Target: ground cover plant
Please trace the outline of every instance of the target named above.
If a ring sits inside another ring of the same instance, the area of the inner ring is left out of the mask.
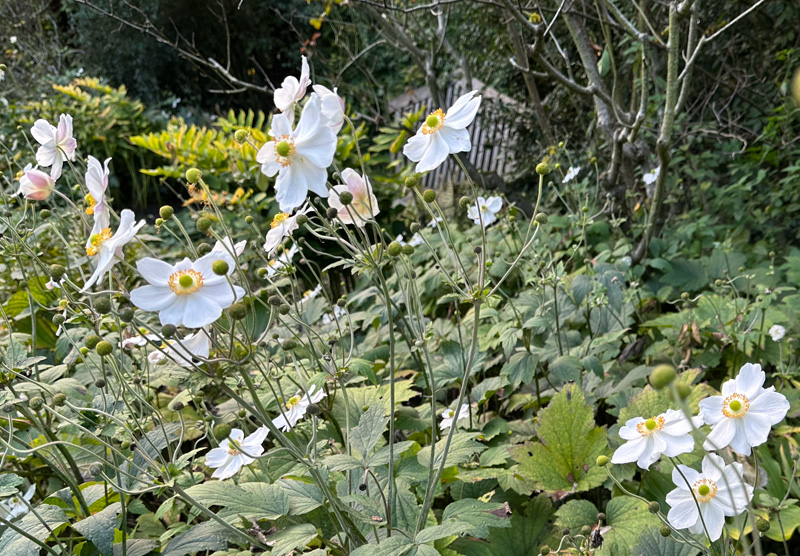
[[[324,11],[308,23],[319,30],[342,10],[358,22],[369,21],[412,59],[409,74],[427,83],[434,104],[400,114],[391,124],[373,125],[358,98],[327,78],[307,42],[295,68],[276,85],[249,84],[210,57],[194,61],[236,89],[270,89],[270,105],[222,110],[211,119],[153,110],[99,78],[71,75],[32,98],[3,86],[27,76],[24,65],[44,63],[29,37],[15,37],[5,56],[19,67],[1,66],[3,183],[0,220],[0,551],[12,555],[414,556],[705,556],[797,554],[800,535],[798,329],[800,253],[794,246],[800,75],[785,71],[781,104],[764,120],[758,150],[733,162],[708,156],[688,102],[693,66],[705,47],[762,7],[755,1],[698,35],[698,5],[671,1],[649,11],[604,1],[591,19],[570,1],[541,10],[504,2],[485,8],[502,11],[523,43],[509,67],[584,97],[594,122],[579,148],[541,120],[543,145],[533,147],[522,138],[504,156],[517,157],[515,183],[484,172],[472,156],[498,94],[485,84],[445,96],[430,73],[442,51],[456,58],[448,28],[483,27],[455,8],[402,6],[381,15],[379,4],[307,4]],[[572,32],[588,86],[553,66],[543,42]],[[584,60],[581,12],[606,38],[598,56]],[[331,65],[357,36],[349,25],[323,61]],[[421,50],[407,39],[411,31],[438,36],[441,50]],[[128,4],[126,18],[93,6],[122,25],[138,25]],[[733,180],[718,191],[708,181],[716,170]],[[174,42],[178,56],[197,57],[192,43]],[[797,54],[787,47],[780,60],[790,66]],[[456,177],[434,173],[450,163]],[[618,82],[630,70],[631,88]],[[668,26],[655,32],[650,18]]]

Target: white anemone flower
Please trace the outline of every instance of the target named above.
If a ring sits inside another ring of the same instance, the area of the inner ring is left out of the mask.
[[[163,359],[167,358],[173,361],[182,367],[187,368],[192,367],[192,358],[208,359],[210,351],[211,343],[206,327],[194,333],[190,334],[179,340],[168,340],[163,347],[163,351],[157,350],[151,353],[148,357],[151,363],[157,364]]]
[[[0,68],[0,81],[3,81],[5,78],[5,70],[2,68]]]
[[[324,198],[329,195],[326,187],[327,169],[331,164],[337,147],[336,135],[331,128],[325,125],[322,119],[319,97],[312,96],[304,107],[297,126],[294,130],[286,114],[279,114],[273,117],[270,135],[273,139],[264,144],[258,152],[256,158],[262,165],[261,172],[270,177],[278,175],[275,185],[276,197],[282,212],[288,213],[302,205],[306,198],[309,190]]]
[[[457,419],[455,413],[452,409],[445,409],[442,413],[442,420],[440,424],[440,429],[444,430],[453,426],[453,423],[468,418],[470,414],[470,408],[469,404],[462,404],[459,411]]]
[[[36,156],[37,163],[41,166],[46,167],[51,166],[51,176],[55,181],[61,176],[63,163],[67,160],[74,161],[77,143],[73,136],[73,127],[71,115],[60,114],[58,127],[52,125],[44,119],[37,120],[31,128],[31,135],[41,145],[37,151]]]
[[[581,167],[576,167],[570,166],[561,183],[566,183],[577,177],[581,170]]]
[[[7,520],[11,520],[17,517],[27,514],[29,511],[29,504],[25,504],[30,501],[35,493],[35,485],[31,485],[27,491],[23,494],[19,492],[7,499],[0,502],[0,516]]]
[[[344,118],[345,104],[343,100],[337,93],[337,88],[331,90],[321,85],[312,86],[314,93],[320,97],[322,116],[326,123],[325,124],[338,134],[344,123]]]
[[[343,224],[354,224],[359,227],[364,227],[367,221],[372,219],[380,212],[377,200],[367,176],[362,176],[354,170],[347,168],[342,171],[341,176],[345,183],[341,185],[334,186],[328,197],[328,205],[338,211],[337,217]],[[352,202],[346,206],[340,201],[340,195],[345,192],[349,192],[352,196]]]
[[[302,64],[301,75],[299,79],[293,76],[289,76],[284,79],[280,87],[274,91],[274,102],[277,108],[282,112],[292,107],[294,103],[302,99],[305,95],[310,82],[310,72],[308,62],[305,56],[302,56]]]
[[[285,408],[282,412],[273,422],[274,426],[285,432],[289,432],[306,413],[308,408],[312,403],[316,403],[323,399],[326,395],[324,391],[312,385],[304,396],[303,391],[299,391],[285,403]]]
[[[142,276],[149,284],[133,290],[130,295],[131,301],[142,310],[158,312],[161,325],[169,324],[191,328],[201,328],[214,322],[222,315],[222,311],[244,295],[244,290],[238,286],[231,286],[225,276],[217,275],[211,268],[217,260],[224,260],[228,265],[228,276],[236,269],[233,259],[227,252],[213,251],[193,262],[187,258],[174,265],[152,258],[145,258],[137,261],[137,268]]]
[[[628,420],[619,432],[620,437],[628,441],[616,450],[611,460],[614,464],[637,462],[639,467],[647,469],[660,458],[661,454],[672,457],[693,451],[694,445],[694,440],[690,434],[693,429],[699,426],[701,422],[698,418],[694,418],[694,423],[681,411],[669,409],[667,412],[651,418],[636,417]]]
[[[681,464],[673,468],[672,479],[677,488],[667,494],[666,501],[671,508],[666,518],[675,529],[686,529],[695,534],[704,534],[707,528],[709,539],[713,542],[720,538],[725,522],[725,517],[737,516],[744,512],[753,494],[753,487],[743,481],[743,465],[736,463],[726,466],[722,458],[714,454],[707,454],[702,463],[702,473]]]
[[[229,437],[216,448],[211,449],[205,457],[205,466],[215,469],[212,477],[222,480],[231,477],[239,472],[241,468],[254,462],[255,458],[263,454],[264,450],[263,443],[270,431],[265,427],[261,427],[245,438],[242,429],[233,428]]]
[[[295,245],[292,245],[291,248],[282,252],[276,257],[269,260],[266,267],[267,274],[268,278],[272,276],[277,272],[286,266],[292,263],[293,257],[299,252],[299,248]]]
[[[271,224],[271,228],[266,235],[266,240],[264,246],[264,250],[272,257],[278,247],[285,238],[289,236],[300,227],[296,220],[300,215],[304,215],[311,211],[311,207],[307,204],[294,215],[282,212],[275,215]]]
[[[437,216],[428,223],[427,226],[431,228],[437,228],[439,223],[443,221],[443,219],[441,216]]]
[[[471,141],[466,127],[473,122],[481,103],[481,96],[474,90],[457,99],[446,113],[439,109],[433,112],[427,117],[415,136],[410,139],[404,147],[403,152],[410,160],[417,162],[416,172],[421,173],[435,169],[445,161],[448,155],[471,150]]]
[[[132,210],[125,209],[121,212],[119,225],[116,232],[112,235],[110,228],[106,228],[97,233],[91,235],[87,244],[86,252],[89,257],[98,256],[95,271],[84,285],[81,291],[85,291],[93,285],[100,282],[106,274],[123,255],[122,248],[132,240],[145,223],[144,219],[135,224],[135,216]]]
[[[651,185],[656,182],[661,170],[661,166],[657,166],[651,170],[643,176],[643,180],[646,185]]]
[[[498,196],[493,196],[486,199],[483,197],[479,196],[476,204],[469,207],[468,212],[468,217],[477,225],[481,225],[487,227],[496,221],[496,214],[502,210],[503,204],[502,198]]]
[[[323,314],[321,321],[323,325],[327,325],[337,321],[342,318],[347,314],[347,310],[339,305],[334,305],[332,313]]]
[[[232,239],[230,237],[226,237],[222,240],[218,240],[213,247],[211,252],[224,252],[238,257],[243,253],[248,241],[243,240],[234,244]]]
[[[780,342],[784,338],[786,334],[786,330],[783,326],[776,324],[771,327],[768,332],[774,342]]]
[[[722,384],[721,396],[713,396],[699,401],[700,415],[706,424],[711,425],[711,431],[706,440],[704,447],[709,450],[718,450],[730,445],[735,452],[747,456],[751,455],[751,448],[763,444],[768,438],[771,427],[784,419],[790,405],[785,396],[775,391],[774,387],[763,389],[765,374],[760,365],[747,363],[741,369],[737,377]]]
[[[89,192],[86,198],[87,205],[86,214],[94,216],[94,223],[91,234],[92,235],[100,233],[105,229],[109,227],[110,217],[110,212],[106,203],[105,194],[108,187],[109,171],[108,165],[112,158],[107,158],[102,166],[97,158],[90,155],[88,158],[88,167],[85,176],[85,180],[86,186]],[[91,244],[89,239],[86,246],[88,248]]]
[[[36,168],[32,168],[29,163],[24,169],[22,174],[19,179],[19,189],[17,193],[27,199],[38,201],[46,200],[51,194],[55,186],[55,179],[46,173]]]

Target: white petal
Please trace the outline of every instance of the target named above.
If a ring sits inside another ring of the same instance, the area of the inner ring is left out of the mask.
[[[146,311],[161,311],[172,304],[176,299],[177,296],[167,287],[149,285],[143,286],[133,290],[130,295],[131,301],[135,306]]]
[[[699,401],[700,415],[706,424],[714,425],[726,418],[722,411],[724,398],[721,396],[712,396]]]
[[[619,434],[621,438],[628,440],[634,440],[641,437],[641,433],[638,431],[637,426],[645,421],[642,417],[634,417],[636,418],[629,419],[621,429],[620,428]]]
[[[288,109],[297,99],[298,92],[300,88],[300,84],[295,76],[289,76],[284,79],[280,87],[274,91],[274,97],[273,97],[275,105],[279,110],[284,111]]]
[[[729,418],[724,418],[712,427],[712,431],[708,436],[704,444],[704,448],[712,450],[719,450],[729,445],[733,439],[736,430],[734,420]]]
[[[765,373],[761,368],[760,364],[754,364],[746,363],[741,369],[736,379],[737,387],[737,391],[743,394],[750,399],[755,398],[761,389],[765,379]]]
[[[461,96],[450,108],[446,113],[445,118],[445,125],[455,129],[464,128],[473,122],[481,103],[482,97],[476,94],[478,91],[473,91]]]
[[[136,266],[140,274],[149,284],[164,287],[168,287],[169,277],[177,270],[173,266],[163,261],[153,258],[146,257],[137,261]]]
[[[303,141],[297,140],[295,146],[297,154],[303,156],[313,165],[324,169],[328,168],[332,163],[336,151],[337,141],[335,134],[330,128],[323,126],[313,132],[308,134]]]
[[[672,477],[672,481],[679,489],[688,491],[694,483],[702,478],[699,472],[684,465],[678,465],[673,468]]]
[[[715,454],[709,453],[704,458],[702,462],[702,471],[703,477],[711,480],[717,482],[722,478],[725,467],[725,462],[721,457]]]
[[[692,452],[694,448],[694,439],[688,432],[679,436],[665,435],[666,449],[662,452],[669,457],[674,457],[686,453]]]
[[[614,453],[611,460],[615,464],[620,464],[633,462],[638,460],[647,447],[647,440],[645,437],[639,436],[639,438],[627,442],[618,448]]]
[[[55,149],[56,141],[56,128],[44,119],[40,119],[35,122],[30,131],[32,136],[39,144],[48,146]]]
[[[205,458],[205,465],[210,468],[217,468],[221,466],[226,463],[230,456],[230,455],[226,449],[221,447],[211,449],[206,455]]]
[[[304,203],[308,193],[308,184],[304,173],[295,170],[295,165],[294,164],[282,168],[275,183],[276,199],[279,205],[281,211],[289,213]]]
[[[784,419],[789,409],[790,405],[786,397],[778,392],[770,391],[766,391],[758,396],[755,400],[752,401],[749,409],[748,414],[758,414],[766,416],[772,425],[778,424]]]
[[[437,133],[444,140],[447,145],[449,153],[453,154],[461,152],[467,152],[472,148],[468,130],[464,129],[465,128],[455,129],[445,125]]]
[[[741,418],[742,426],[746,433],[746,437],[748,444],[752,447],[758,446],[767,441],[772,424],[768,416],[761,413],[754,413],[748,412],[748,414]]]
[[[296,177],[303,176],[303,181],[307,184],[307,189],[322,197],[326,199],[329,193],[326,185],[327,181],[327,172],[326,168],[318,166],[305,158],[298,156],[293,164],[293,171]]]
[[[232,476],[239,472],[244,463],[242,460],[241,456],[233,456],[213,473],[211,477],[223,480]]]
[[[236,265],[234,259],[229,253],[222,251],[212,251],[195,261],[191,268],[202,275],[204,284],[214,284],[224,282],[227,284],[223,276],[216,275],[213,270],[213,266],[217,261],[222,260],[228,264],[228,270],[227,275],[231,274],[235,271]]]
[[[419,173],[430,171],[441,165],[446,159],[449,153],[448,145],[444,140],[439,132],[430,133],[430,143],[427,149],[418,163],[415,170]]]
[[[186,304],[186,309],[183,315],[181,324],[186,327],[191,328],[200,328],[215,322],[222,314],[222,307],[215,301],[204,295],[199,295],[200,291],[196,294],[184,297],[190,297]]]
[[[485,203],[486,208],[495,214],[501,211],[503,206],[503,201],[501,197],[497,196],[492,196],[487,199]]]
[[[693,499],[689,498],[688,500],[685,500],[672,507],[668,513],[667,518],[671,525],[677,529],[685,529],[695,524],[699,519],[699,514],[696,503]]]
[[[159,311],[159,318],[162,325],[171,324],[175,326],[183,326],[184,313],[186,312],[187,302],[188,295],[182,295],[178,296],[173,294],[174,295],[173,302]]]
[[[412,161],[419,162],[422,158],[429,147],[431,139],[431,135],[423,134],[421,130],[416,133],[417,134],[410,138],[404,146],[403,150],[403,154]]]
[[[720,538],[725,522],[724,514],[721,508],[715,500],[712,500],[711,502],[700,505],[700,510],[702,514],[709,537],[712,542]]]

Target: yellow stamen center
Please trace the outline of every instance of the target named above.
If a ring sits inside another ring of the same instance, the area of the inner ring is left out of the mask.
[[[748,398],[742,394],[736,393],[727,397],[723,402],[722,411],[725,417],[730,418],[741,418],[746,414],[750,406],[750,402]]]
[[[177,295],[186,295],[194,293],[200,289],[203,285],[203,278],[202,274],[192,269],[188,269],[174,272],[168,279],[168,284],[171,290]]]
[[[87,215],[93,215],[95,211],[95,206],[97,205],[97,201],[93,198],[91,194],[87,194],[85,197],[85,201],[87,205],[86,212]]]
[[[286,404],[286,409],[291,409],[300,401],[300,397],[298,396],[294,396],[288,400]]]
[[[665,423],[665,419],[663,416],[659,416],[648,419],[645,421],[637,424],[637,431],[643,436],[649,436],[658,431],[662,430]]]
[[[290,215],[286,213],[279,213],[275,215],[271,224],[271,228],[276,228],[289,218]]]
[[[285,135],[275,139],[275,155],[278,163],[279,163],[283,166],[288,166],[291,162],[291,156],[295,153],[294,141],[290,136]]]
[[[439,130],[442,126],[445,120],[445,114],[442,109],[438,109],[430,114],[426,119],[422,127],[422,133],[427,135],[435,132]]]
[[[718,489],[717,485],[713,480],[707,479],[702,479],[694,483],[692,488],[698,501],[705,503],[710,501],[717,493]]]
[[[238,448],[236,444],[232,441],[228,440],[229,447],[228,451],[229,455],[238,455],[241,453]]]
[[[113,236],[110,228],[104,228],[100,233],[94,234],[90,237],[90,245],[86,248],[86,252],[88,256],[93,256],[97,254],[102,244]]]

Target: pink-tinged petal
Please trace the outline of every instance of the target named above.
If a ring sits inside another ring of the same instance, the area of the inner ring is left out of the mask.
[[[343,180],[346,185],[346,189],[356,198],[368,195],[370,191],[365,178],[361,176],[358,172],[350,168],[347,168],[342,171],[341,175]]]
[[[61,144],[69,139],[73,138],[73,127],[71,115],[60,114],[59,123],[56,132],[56,140],[57,144]]]
[[[40,119],[35,122],[30,131],[34,139],[41,145],[46,146],[54,150],[56,145],[56,128],[44,119]]]
[[[131,301],[134,305],[142,310],[156,312],[164,310],[176,301],[177,296],[167,287],[148,285],[134,289],[130,295]]]
[[[709,538],[712,542],[718,540],[720,537],[725,524],[725,517],[721,507],[712,498],[711,502],[700,505],[700,509],[708,534]]]
[[[770,391],[765,391],[753,400],[748,411],[748,415],[753,414],[757,414],[765,416],[769,421],[771,425],[779,424],[785,417],[790,407],[790,405],[786,397],[778,392]]]
[[[684,465],[678,465],[673,468],[672,477],[672,481],[679,489],[689,491],[694,483],[702,478],[699,472]]]
[[[414,162],[419,162],[427,151],[430,145],[432,135],[424,134],[420,129],[417,134],[410,138],[404,146],[403,153],[408,159]]]
[[[699,519],[699,514],[696,503],[692,498],[688,500],[684,500],[672,507],[668,513],[667,518],[670,524],[677,529],[685,529],[690,527],[696,523]]]
[[[705,423],[710,425],[714,425],[726,418],[722,411],[724,398],[721,396],[713,396],[708,398],[704,399],[699,402],[700,415]]]
[[[615,464],[631,463],[638,460],[643,453],[647,446],[647,438],[639,436],[639,438],[627,442],[618,448],[614,453],[611,460]]]
[[[162,287],[168,287],[168,283],[170,276],[177,270],[173,266],[163,261],[153,258],[147,257],[137,261],[136,266],[139,273],[149,284]]]
[[[752,399],[756,397],[763,385],[765,378],[765,374],[760,364],[754,364],[746,363],[741,369],[736,379],[737,391]]]
[[[298,83],[297,100],[301,99],[305,96],[307,88],[310,83],[310,71],[308,62],[306,56],[302,55],[301,58],[302,59],[301,66],[301,75]]]
[[[213,323],[222,315],[222,308],[217,301],[199,292],[189,296],[184,296],[190,298],[186,304],[186,309],[183,315],[181,324],[188,328],[200,328]],[[203,287],[201,291],[207,288]]]
[[[725,418],[712,427],[712,430],[705,441],[704,446],[707,450],[719,450],[729,445],[733,439],[736,432],[736,427],[733,419]]]
[[[433,170],[440,166],[447,158],[449,151],[447,143],[446,143],[439,132],[430,134],[431,139],[428,148],[416,166],[416,172],[421,173]]]
[[[460,97],[446,113],[444,125],[454,129],[463,129],[472,123],[477,113],[481,103],[482,97],[476,94],[478,91],[472,91]]]

